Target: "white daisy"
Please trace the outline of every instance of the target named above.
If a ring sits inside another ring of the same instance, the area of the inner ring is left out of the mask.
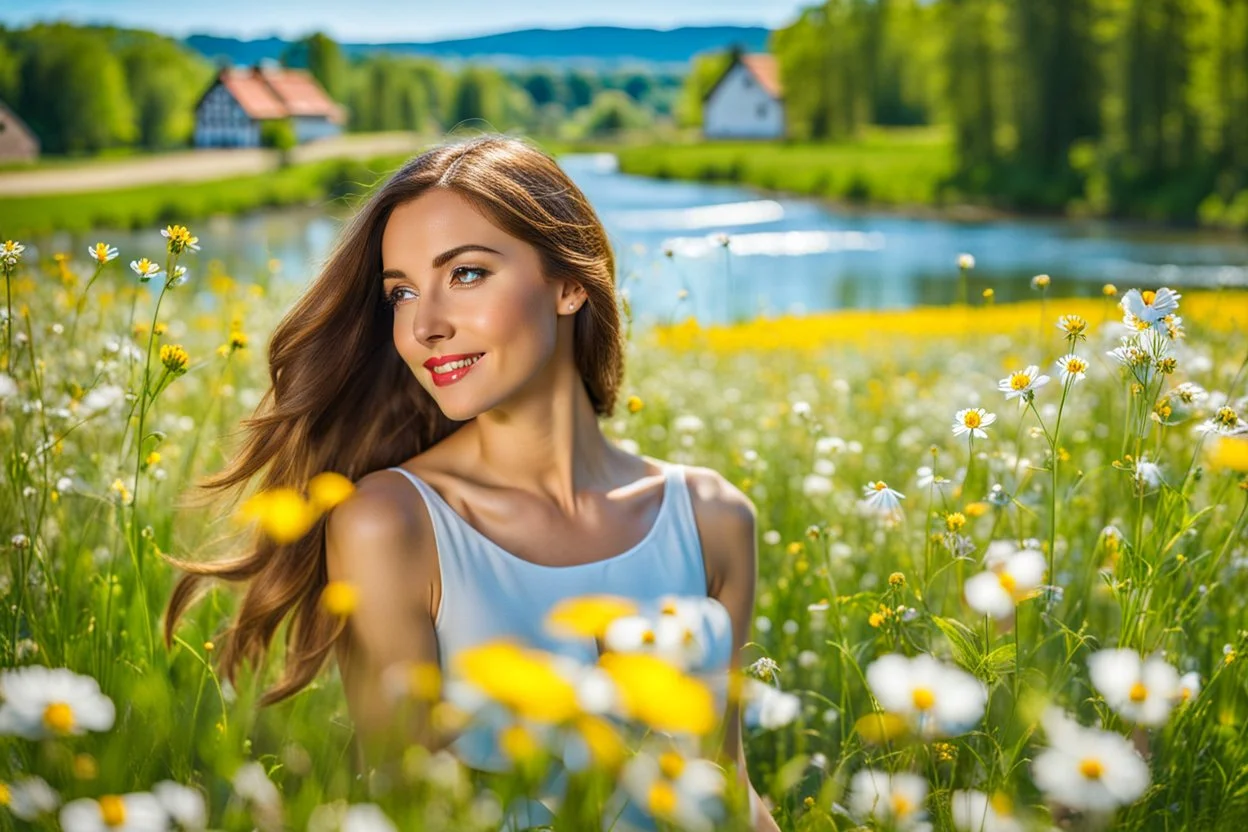
[[[1056,362],[1060,370],[1060,376],[1063,386],[1073,381],[1078,382],[1085,378],[1089,365],[1086,359],[1074,354],[1069,354],[1060,358]]]
[[[873,508],[885,512],[894,512],[900,509],[899,499],[904,499],[904,495],[888,486],[884,481],[872,481],[863,487],[863,492],[866,503]]]
[[[1201,687],[1201,679],[1198,672],[1194,671],[1185,674],[1180,678],[1176,698],[1180,704],[1189,702],[1195,699],[1199,694]]]
[[[771,685],[753,678],[747,678],[743,694],[747,702],[744,714],[745,723],[751,727],[759,726],[767,730],[774,730],[789,724],[796,718],[800,710],[800,698],[792,693],[782,691]]]
[[[957,262],[959,269],[968,270],[975,268],[975,260],[974,256],[968,253],[960,253],[957,258]]]
[[[93,246],[89,246],[88,251],[89,255],[100,264],[102,265],[114,259],[118,256],[118,249],[103,242],[98,242]]]
[[[1050,747],[1039,753],[1032,763],[1034,782],[1055,801],[1076,810],[1108,811],[1133,802],[1144,793],[1150,782],[1149,768],[1128,740],[1116,734],[1081,726],[1058,708],[1049,707],[1042,718]]]
[[[80,735],[88,731],[106,731],[112,727],[115,719],[115,706],[111,699],[101,692],[98,683],[94,678],[77,674],[65,668],[49,668],[41,666],[28,666],[0,673],[0,699],[4,700],[0,708],[0,735],[18,735],[32,740],[69,735]]]
[[[1169,315],[1177,311],[1181,295],[1165,286],[1155,291],[1132,289],[1125,293],[1120,302],[1123,311],[1150,325],[1156,324]]]
[[[731,661],[732,645],[732,631],[730,615],[717,599],[706,596],[700,597],[666,596],[643,607],[641,614],[622,616],[611,621],[605,631],[603,641],[605,647],[610,651],[652,653],[688,671],[712,670],[725,666]]]
[[[994,423],[996,419],[996,414],[986,412],[985,408],[970,408],[957,411],[955,415],[953,426],[953,435],[958,436],[970,433],[973,438],[987,438],[987,434],[984,429]]]
[[[1057,326],[1072,342],[1076,340],[1086,340],[1086,334],[1088,327],[1088,323],[1081,315],[1074,314],[1060,316],[1057,322]]]
[[[628,760],[621,773],[620,784],[629,798],[651,815],[693,832],[712,832],[720,815],[726,782],[723,770],[708,760],[686,757],[672,750],[657,753],[643,749]]]
[[[952,482],[943,476],[936,474],[930,466],[921,466],[916,471],[916,486],[921,489],[933,486],[940,488],[948,488]]]
[[[1167,721],[1175,699],[1179,697],[1180,681],[1178,671],[1162,658],[1155,656],[1144,659],[1132,648],[1102,649],[1089,657],[1088,664],[1091,681],[1111,708],[1127,719],[1147,726],[1159,726]]]
[[[868,768],[856,772],[851,781],[847,801],[851,812],[857,817],[864,819],[869,817],[900,830],[916,829],[926,816],[923,806],[928,790],[928,783],[923,777],[909,773],[890,774],[881,770]]]
[[[832,481],[829,477],[816,473],[806,475],[803,479],[802,490],[804,495],[808,497],[816,497],[825,496],[833,492],[833,485]]]
[[[135,261],[131,261],[130,268],[140,277],[141,282],[146,282],[156,275],[160,274],[162,270],[160,265],[146,258]]]
[[[91,798],[76,799],[65,804],[60,810],[59,819],[65,832],[165,832],[168,828],[168,818],[158,799],[152,793],[139,792],[120,795],[105,795],[98,800]]]
[[[1212,417],[1195,428],[1196,432],[1201,434],[1214,433],[1225,436],[1236,435],[1248,432],[1248,425],[1231,406],[1223,406],[1216,411]]]
[[[1030,365],[1021,371],[1015,371],[999,381],[998,386],[999,391],[1004,392],[1007,401],[1012,398],[1019,398],[1020,407],[1024,406],[1034,395],[1035,390],[1049,381],[1049,376],[1040,374],[1038,366]]]
[[[998,620],[1008,619],[1014,615],[1016,604],[1037,594],[1042,584],[1046,569],[1046,559],[1040,551],[1031,548],[1003,555],[990,552],[985,555],[985,562],[989,569],[972,577],[965,582],[964,593],[968,604],[979,613],[989,615]]]
[[[60,796],[45,780],[37,776],[29,776],[7,784],[8,792],[8,808],[17,817],[23,820],[34,821],[44,815],[54,813],[61,804]]]
[[[987,699],[987,689],[979,680],[958,668],[944,663],[927,654],[921,654],[912,658],[899,654],[888,654],[877,659],[867,667],[866,675],[873,694],[883,710],[913,720],[920,734],[928,737],[963,733],[971,728],[983,715]]]
[[[1024,827],[1013,814],[1011,801],[1002,792],[990,796],[978,790],[955,790],[951,796],[951,812],[954,825],[959,832],[1023,832]]]
[[[152,791],[168,815],[181,830],[205,830],[207,822],[207,809],[204,795],[197,789],[169,780],[162,780],[153,786]]]
[[[7,240],[2,244],[0,244],[0,264],[3,264],[6,268],[11,269],[20,261],[22,253],[25,249],[25,245],[11,240]]]
[[[341,832],[397,832],[397,828],[380,807],[374,803],[361,803],[348,806],[341,827]]]

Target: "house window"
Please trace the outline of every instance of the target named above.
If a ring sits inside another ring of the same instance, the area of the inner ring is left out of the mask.
[[[762,119],[766,117],[768,109],[766,102],[757,104],[756,110],[757,118]]]

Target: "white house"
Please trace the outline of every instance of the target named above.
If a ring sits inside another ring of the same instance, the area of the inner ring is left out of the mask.
[[[346,121],[346,110],[332,100],[316,80],[307,71],[267,66],[251,68],[227,68],[222,70],[195,108],[194,144],[198,147],[255,147],[261,144],[261,124],[267,120],[290,119],[298,143],[341,133]]]
[[[703,134],[705,138],[757,138],[764,139],[783,138],[785,134],[784,104],[777,62],[773,55],[759,53],[739,55],[703,98]]]

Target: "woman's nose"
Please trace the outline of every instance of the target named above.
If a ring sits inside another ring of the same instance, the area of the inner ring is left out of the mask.
[[[449,335],[450,325],[446,315],[446,306],[434,297],[423,297],[416,301],[412,320],[413,336],[419,341],[426,343],[444,338]]]

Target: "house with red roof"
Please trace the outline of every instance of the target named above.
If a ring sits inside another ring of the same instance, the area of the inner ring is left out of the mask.
[[[736,55],[733,61],[703,98],[703,134],[706,139],[725,138],[752,138],[767,139],[784,138],[786,129],[783,94],[777,62],[774,55],[762,53]]]
[[[194,145],[198,147],[256,147],[261,145],[261,125],[269,120],[289,119],[293,126],[297,143],[301,143],[342,133],[346,122],[346,109],[333,101],[311,74],[304,70],[268,65],[261,65],[250,68],[223,68],[195,107]]]

